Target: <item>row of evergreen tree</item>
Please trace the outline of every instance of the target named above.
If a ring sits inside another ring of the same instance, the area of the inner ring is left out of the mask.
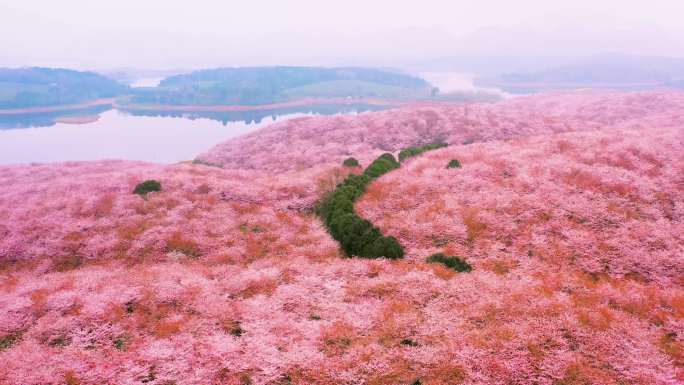
[[[341,183],[324,199],[318,205],[317,212],[324,222],[333,238],[339,242],[347,255],[368,258],[378,258],[399,259],[404,257],[404,250],[395,238],[391,236],[384,236],[380,230],[369,221],[362,218],[354,212],[354,202],[361,197],[370,183],[381,176],[400,167],[399,161],[390,153],[385,153],[376,159],[360,174],[351,174]],[[416,147],[409,147],[399,152],[400,161],[427,151],[446,147],[447,143],[434,143]],[[360,166],[357,160],[353,158],[348,158],[342,164],[348,167],[356,167]]]
[[[366,258],[376,258],[385,257],[391,259],[399,259],[404,257],[404,250],[395,238],[391,236],[384,236],[379,229],[370,222],[358,216],[354,210],[354,202],[361,197],[370,183],[382,175],[400,167],[399,163],[391,153],[385,153],[371,163],[362,174],[351,174],[332,192],[318,205],[317,212],[327,226],[330,233],[341,245],[347,256],[356,256]],[[351,158],[343,163],[350,166],[359,165]]]

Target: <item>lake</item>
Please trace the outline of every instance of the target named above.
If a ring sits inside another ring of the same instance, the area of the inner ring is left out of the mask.
[[[330,105],[302,106],[284,109],[218,112],[140,111],[128,111],[113,109],[108,105],[79,110],[46,113],[11,115],[0,115],[0,164],[8,164],[81,160],[116,159],[138,160],[165,163],[191,160],[214,145],[230,138],[245,134],[274,123],[298,117],[320,115],[353,114],[384,109],[388,106],[361,105]]]

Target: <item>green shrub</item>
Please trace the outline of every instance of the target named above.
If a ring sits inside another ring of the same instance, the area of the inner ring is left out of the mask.
[[[363,190],[371,181],[371,180],[368,176],[361,174],[350,174],[343,182],[344,185],[348,185],[355,186],[360,189]]]
[[[361,229],[360,234],[348,243],[349,247],[350,255],[355,255],[366,258],[378,258],[385,257],[385,255],[375,254],[369,254],[366,250],[368,246],[374,244],[379,239],[383,237],[383,236],[380,230],[369,222],[364,220],[369,226],[364,225]]]
[[[150,192],[156,192],[161,191],[161,183],[156,180],[147,180],[142,182],[137,185],[133,191],[133,193],[143,196]]]
[[[442,253],[436,253],[427,258],[427,262],[432,263],[440,263],[444,265],[449,268],[458,272],[470,272],[472,269],[471,265],[459,258],[454,256],[447,256]]]
[[[53,347],[65,347],[70,345],[72,341],[73,340],[69,337],[62,335],[60,335],[48,341],[48,346]]]
[[[192,164],[198,165],[202,165],[211,167],[220,168],[224,168],[219,164],[210,162],[197,158],[192,161]]]
[[[370,178],[374,179],[379,177],[387,173],[400,167],[400,165],[397,161],[392,154],[385,153],[371,163],[364,171],[364,175]]]
[[[457,159],[453,159],[448,163],[447,167],[448,169],[455,168],[461,168],[461,164],[459,160]]]
[[[406,159],[410,157],[414,156],[418,154],[418,149],[415,147],[410,147],[400,151],[398,157],[400,162],[402,162]]]
[[[321,217],[325,222],[327,226],[330,226],[334,219],[346,213],[353,213],[354,206],[353,205],[353,200],[349,197],[345,195],[337,193],[333,193],[321,206],[318,210]]]
[[[123,337],[118,337],[120,338],[116,338],[113,342],[113,346],[117,349],[123,351],[127,350],[126,349],[126,339]]]
[[[359,217],[355,213],[351,212],[346,212],[335,216],[334,215],[328,226],[331,234],[335,239],[340,240],[343,238],[344,234],[348,232],[352,225]]]
[[[440,142],[436,143],[432,143],[421,146],[413,147],[409,147],[400,151],[399,156],[399,161],[402,162],[407,158],[422,154],[423,152],[434,150],[448,146],[449,145],[445,143]]]
[[[0,337],[0,351],[2,351],[11,348],[15,343],[19,342],[22,338],[22,333],[20,332],[16,332]]]
[[[234,335],[232,336],[238,337],[242,336],[245,332],[245,330],[241,327],[241,323],[238,321],[234,321],[229,325],[228,330],[229,334]]]
[[[388,237],[382,236],[373,241],[373,243],[368,244],[361,256],[368,258],[379,258],[384,257],[390,259],[401,259],[404,255],[404,251],[395,238],[391,236]]]
[[[343,248],[348,255],[360,255],[369,239],[373,236],[373,225],[368,221],[363,219],[354,213],[354,218],[348,226],[343,231],[339,239],[340,242]]]
[[[389,162],[397,167],[401,166],[394,156],[390,153],[384,153],[377,159],[382,159],[388,162]]]
[[[360,165],[357,159],[353,157],[349,157],[343,161],[343,166],[348,167],[359,167]]]
[[[129,301],[124,304],[126,312],[126,313],[131,314],[134,312],[135,308],[135,302],[133,301]]]

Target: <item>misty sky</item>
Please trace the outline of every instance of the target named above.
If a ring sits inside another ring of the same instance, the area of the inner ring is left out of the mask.
[[[0,0],[0,66],[42,65],[89,69],[105,69],[121,67],[178,68],[236,65],[299,64],[318,65],[392,65],[467,54],[488,55],[527,55],[578,56],[608,51],[641,54],[684,56],[684,0],[578,0],[568,1],[536,0],[480,0],[476,1],[440,0],[403,1],[393,0],[272,0],[218,1],[120,0],[112,1],[74,0]]]

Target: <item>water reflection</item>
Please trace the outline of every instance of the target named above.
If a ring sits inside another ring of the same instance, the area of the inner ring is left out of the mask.
[[[6,115],[0,114],[0,130],[21,129],[36,127],[47,127],[55,125],[59,119],[75,117],[86,117],[97,116],[106,111],[110,110],[113,106],[109,105],[101,105],[92,107],[76,109],[65,111],[42,112],[23,114],[10,114]]]
[[[365,104],[351,104],[347,105],[321,105],[301,106],[285,108],[238,111],[191,111],[145,110],[123,110],[133,116],[148,116],[184,118],[192,120],[201,119],[210,119],[221,122],[224,125],[234,122],[244,122],[250,124],[256,124],[267,118],[275,119],[279,116],[294,114],[321,115],[347,114],[381,110],[388,108],[385,106],[381,106]]]
[[[315,115],[350,114],[381,109],[377,106],[347,105],[343,106],[316,106],[270,110],[215,112],[141,111],[122,111],[111,109],[107,106],[67,112],[13,115],[0,115],[0,164],[6,164],[78,160],[123,159],[170,163],[192,159],[214,145],[230,138],[244,134],[273,123],[299,117]]]

